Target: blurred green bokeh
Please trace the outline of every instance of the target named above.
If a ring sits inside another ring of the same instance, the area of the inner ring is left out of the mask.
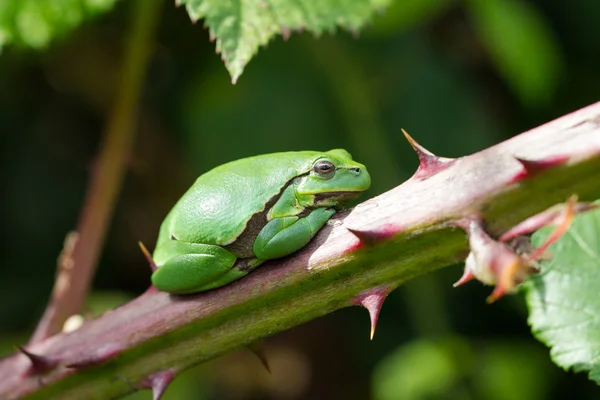
[[[102,257],[87,310],[94,315],[142,292],[149,283],[149,270],[135,243],[140,240],[152,247],[160,223],[172,205],[198,175],[212,167],[240,157],[285,150],[345,148],[368,167],[374,182],[369,197],[394,187],[412,175],[418,161],[399,131],[402,127],[432,152],[450,157],[467,155],[597,100],[600,89],[600,2],[547,0],[408,0],[396,2],[387,13],[376,17],[358,38],[343,32],[318,38],[306,33],[293,35],[287,42],[278,37],[252,61],[234,87],[202,24],[191,24],[184,10],[165,3],[143,92],[135,151],[130,158],[130,167]],[[416,280],[392,293],[384,306],[374,342],[368,342],[368,319],[365,310],[347,309],[268,339],[266,345],[274,374],[266,374],[252,354],[238,351],[187,372],[167,390],[167,399],[518,399],[598,398],[600,390],[582,374],[565,373],[551,363],[547,349],[530,336],[522,298],[514,296],[487,307],[484,300],[490,290],[473,283],[455,290],[451,287],[462,271],[458,265]],[[66,233],[75,226],[88,179],[114,95],[130,13],[129,1],[122,0],[110,11],[61,36],[44,51],[28,50],[43,38],[13,37],[0,56],[0,119],[3,196],[0,301],[0,347],[5,355],[24,342],[42,313],[52,287],[56,261]],[[130,398],[151,398],[146,391]],[[7,33],[0,30],[0,43],[7,40]],[[4,12],[0,1],[0,24]]]

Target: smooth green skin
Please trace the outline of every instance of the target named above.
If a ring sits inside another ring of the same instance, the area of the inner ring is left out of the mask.
[[[306,151],[267,154],[234,161],[220,166],[200,176],[169,213],[161,226],[153,259],[158,269],[152,274],[152,283],[159,290],[177,294],[195,293],[223,286],[242,277],[266,260],[286,256],[304,247],[343,203],[358,196],[370,187],[370,177],[364,165],[353,161],[351,155],[342,148],[326,152]],[[327,179],[312,168],[323,159],[335,165],[335,173]]]

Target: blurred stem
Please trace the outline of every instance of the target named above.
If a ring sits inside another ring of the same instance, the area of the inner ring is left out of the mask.
[[[57,266],[57,275],[50,301],[29,343],[38,342],[61,331],[65,320],[72,315],[79,313],[91,283],[109,224],[124,177],[134,138],[140,93],[161,3],[161,1],[136,0],[132,4],[131,14],[132,18],[131,30],[126,43],[125,56],[116,92],[116,97],[109,119],[97,161],[92,173],[76,232],[69,234]]]

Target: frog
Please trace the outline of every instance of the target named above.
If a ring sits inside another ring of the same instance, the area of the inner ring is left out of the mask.
[[[154,266],[151,280],[154,287],[160,291],[178,295],[198,293],[224,286],[245,276],[266,261],[287,256],[305,247],[334,214],[369,188],[372,180],[365,166],[353,160],[351,154],[342,148],[328,151],[293,151],[265,154],[241,159],[218,166],[201,175],[176,203],[161,224],[154,252],[149,260]]]

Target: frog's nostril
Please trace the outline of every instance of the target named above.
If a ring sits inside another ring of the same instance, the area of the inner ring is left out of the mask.
[[[360,173],[360,168],[356,167],[350,168],[351,171],[358,173]]]

